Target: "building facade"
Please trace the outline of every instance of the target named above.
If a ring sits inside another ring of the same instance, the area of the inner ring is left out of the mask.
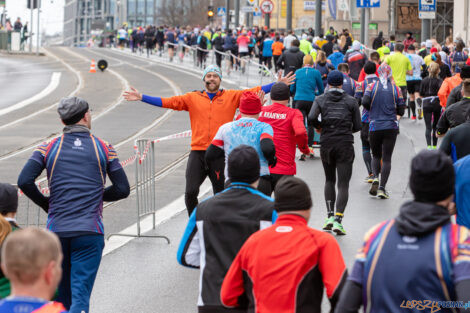
[[[121,0],[65,0],[64,13],[64,32],[63,30],[64,45],[71,46],[84,45],[93,34],[108,29],[113,29],[115,26],[117,5]]]

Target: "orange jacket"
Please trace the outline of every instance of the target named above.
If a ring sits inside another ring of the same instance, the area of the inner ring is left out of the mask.
[[[258,92],[262,88],[259,86],[254,88],[246,90],[219,90],[211,101],[209,97],[205,91],[193,91],[180,96],[176,96],[168,98],[162,98],[162,107],[180,111],[189,111],[192,133],[191,146],[191,150],[206,150],[211,143],[220,126],[233,120],[237,108],[238,108],[241,96],[244,91],[249,91]]]
[[[284,44],[279,41],[277,41],[272,44],[273,55],[282,55],[282,53],[284,49]]]
[[[456,87],[461,84],[462,80],[460,77],[460,73],[457,74],[451,77],[446,78],[443,82],[438,92],[438,98],[439,96],[441,106],[444,108],[446,107],[447,99],[450,94],[451,91]]]

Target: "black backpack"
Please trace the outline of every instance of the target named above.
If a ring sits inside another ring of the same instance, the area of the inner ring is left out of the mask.
[[[202,49],[207,49],[207,38],[205,36],[201,35],[200,41],[199,43],[199,47]]]

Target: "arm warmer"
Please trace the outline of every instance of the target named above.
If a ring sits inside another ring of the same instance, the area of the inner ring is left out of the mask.
[[[272,139],[268,138],[265,138],[260,141],[260,144],[261,150],[264,156],[267,160],[269,165],[273,167],[275,166],[277,159],[276,161],[275,151],[275,147]]]
[[[362,105],[365,109],[370,110],[371,106],[371,100],[370,96],[364,96],[362,99]]]
[[[103,201],[115,201],[123,199],[128,197],[130,193],[130,188],[129,183],[127,177],[123,168],[107,173],[112,183],[112,185],[106,188],[103,195]]]
[[[403,116],[405,112],[405,107],[407,106],[397,106],[397,115],[402,116]]]
[[[162,98],[160,97],[152,97],[144,94],[142,95],[142,99],[141,101],[155,106],[162,107]]]
[[[344,288],[340,296],[338,304],[336,306],[335,313],[358,313],[359,310],[362,304],[362,286],[352,281],[348,280],[346,283]]]
[[[261,87],[262,91],[264,91],[266,93],[270,93],[270,91],[272,87],[275,84],[273,83],[269,83],[271,84],[264,85]]]
[[[17,182],[18,186],[28,198],[30,198],[33,202],[39,206],[47,213],[49,208],[49,198],[43,195],[38,188],[35,183],[35,179],[41,174],[43,170],[43,166],[37,162],[33,160],[28,160],[26,164],[20,174]]]

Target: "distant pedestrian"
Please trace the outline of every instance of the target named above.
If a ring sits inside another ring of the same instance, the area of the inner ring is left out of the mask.
[[[288,75],[290,72],[295,73],[296,70],[301,68],[303,64],[303,59],[305,55],[299,48],[300,42],[296,39],[292,41],[291,48],[283,52],[277,63],[280,68],[284,69],[284,75]]]
[[[361,46],[360,42],[356,41],[352,44],[352,49],[348,51],[345,55],[344,60],[345,63],[348,63],[350,70],[350,75],[353,79],[357,81],[360,73],[367,60],[367,59],[366,55],[362,52],[360,51],[361,47]]]
[[[340,49],[338,45],[334,45],[333,48],[333,52],[332,54],[328,56],[328,60],[330,60],[331,64],[337,69],[339,64],[342,63],[343,63],[344,56],[345,55],[340,52]]]
[[[23,27],[23,23],[22,25],[20,17],[18,17],[14,24],[14,31],[21,32],[21,31]]]
[[[26,196],[48,213],[47,228],[58,235],[64,252],[62,267],[64,275],[59,286],[57,299],[72,313],[89,313],[89,301],[102,256],[104,245],[104,228],[102,219],[103,201],[115,201],[128,197],[130,190],[128,180],[115,151],[111,145],[90,133],[91,125],[91,115],[88,103],[81,97],[64,98],[59,102],[58,111],[61,120],[65,125],[62,135],[37,147],[19,175],[18,185]],[[50,197],[44,196],[38,189],[34,181],[46,168],[50,191]],[[106,188],[106,174],[113,184]]]

